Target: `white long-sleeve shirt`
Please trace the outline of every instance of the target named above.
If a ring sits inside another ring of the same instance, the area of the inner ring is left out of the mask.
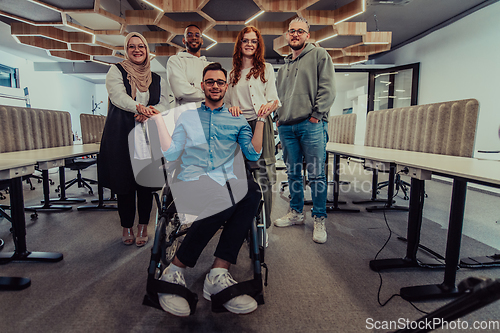
[[[196,107],[200,107],[205,98],[205,96],[201,88],[201,84],[203,77],[203,69],[210,63],[204,56],[198,57],[184,51],[170,57],[168,60],[166,69],[167,73],[167,79],[174,95],[177,106],[192,102],[196,103]]]
[[[136,91],[136,99],[135,101],[127,94],[123,79],[122,73],[117,66],[111,66],[106,76],[106,88],[110,99],[113,104],[123,110],[134,113],[138,113],[136,107],[139,104],[147,106],[149,99],[149,91],[144,92]],[[168,102],[168,96],[167,83],[162,77],[160,81],[161,91],[160,100],[158,104],[153,106],[160,112],[168,110],[169,103]]]
[[[257,118],[257,113],[262,105],[271,102],[275,100],[279,100],[276,87],[274,70],[272,65],[268,63],[265,63],[265,77],[267,82],[263,84],[259,75],[256,79],[253,75],[247,82],[246,77],[248,70],[242,71],[242,75],[237,84],[233,87],[229,85],[224,101],[226,105],[226,107],[239,106],[242,111],[245,118],[249,121]]]

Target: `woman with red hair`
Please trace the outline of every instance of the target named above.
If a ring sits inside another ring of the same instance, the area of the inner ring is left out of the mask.
[[[274,128],[271,117],[264,119],[259,116],[271,110],[273,113],[280,104],[276,90],[274,69],[271,64],[265,62],[264,57],[265,48],[263,39],[259,29],[249,25],[239,32],[235,45],[233,55],[233,67],[229,76],[229,84],[225,99],[226,105],[234,116],[243,115],[254,131],[257,120],[265,122],[264,129],[262,155],[258,162],[257,179],[264,195],[266,227],[270,227],[270,214],[272,206],[272,186],[276,181]]]

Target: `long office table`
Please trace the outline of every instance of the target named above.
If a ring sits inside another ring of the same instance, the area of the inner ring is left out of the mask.
[[[24,210],[22,186],[22,177],[33,173],[36,161],[27,159],[21,160],[10,160],[2,158],[0,161],[0,180],[8,180],[10,184],[11,219],[13,228],[13,235],[16,246],[25,246],[25,229]],[[0,290],[21,290],[31,286],[31,281],[29,278],[19,277],[2,277],[0,279]]]
[[[27,207],[27,210],[31,210],[36,212],[66,210],[71,210],[72,206],[55,205],[50,201],[49,178],[48,172],[50,168],[59,167],[59,168],[64,167],[64,162],[66,158],[78,157],[95,154],[99,152],[100,144],[85,144],[81,145],[76,145],[50,148],[4,153],[1,154],[2,158],[14,160],[27,158],[35,160],[39,168],[42,172],[43,184],[43,190],[44,196],[43,205]],[[60,173],[61,197],[65,197],[64,186],[64,172]]]
[[[458,266],[462,232],[467,182],[471,182],[494,187],[500,187],[500,162],[461,157],[415,152],[351,145],[329,143],[326,151],[362,158],[379,167],[384,163],[389,163],[393,165],[399,170],[403,170],[412,178],[408,219],[407,249],[405,258],[373,260],[369,264],[373,270],[378,271],[386,269],[416,267],[436,266],[440,265],[439,261],[433,262],[424,262],[416,258],[420,237],[424,198],[424,181],[430,179],[432,174],[453,178],[453,186],[445,260],[445,275],[443,283],[438,285],[428,285],[402,288],[400,293],[402,297],[408,300],[422,300],[456,296],[458,291],[455,285],[456,271]]]
[[[409,174],[412,178],[411,195],[420,198],[423,207],[423,183],[427,176],[422,173],[431,173],[453,179],[452,192],[445,259],[445,270],[444,279],[441,284],[406,287],[401,289],[400,293],[403,298],[410,301],[443,298],[457,296],[459,292],[456,286],[456,273],[459,261],[462,232],[465,209],[467,186],[468,182],[494,187],[500,187],[500,161],[480,160],[471,158],[413,152],[402,152],[397,158],[398,169],[407,169]]]

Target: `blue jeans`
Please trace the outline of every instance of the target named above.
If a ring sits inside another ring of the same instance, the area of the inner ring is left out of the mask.
[[[328,124],[323,121],[316,123],[312,123],[307,119],[302,122],[292,125],[280,125],[278,128],[280,139],[283,149],[284,160],[287,166],[287,171],[289,187],[289,191],[291,196],[290,207],[297,212],[302,213],[304,201],[303,177],[302,175],[303,159],[306,163],[306,167],[309,183],[311,190],[313,205],[312,216],[323,217],[327,217],[326,210],[327,188],[325,172],[326,144],[328,140],[327,133]]]

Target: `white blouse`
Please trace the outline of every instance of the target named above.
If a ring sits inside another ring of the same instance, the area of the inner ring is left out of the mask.
[[[106,76],[106,88],[110,99],[113,104],[121,109],[128,112],[137,113],[136,105],[141,104],[146,106],[149,100],[149,91],[144,92],[136,91],[136,99],[135,101],[127,94],[123,79],[122,73],[117,66],[111,66]],[[162,77],[160,82],[161,92],[159,104],[153,106],[160,112],[163,112],[167,110],[169,105],[168,98],[167,83]]]
[[[257,118],[257,113],[262,105],[266,104],[275,100],[279,100],[276,87],[274,70],[271,64],[265,62],[265,75],[266,83],[262,83],[260,76],[256,78],[252,76],[249,80],[246,80],[246,76],[250,69],[242,70],[241,77],[237,84],[233,88],[230,84],[224,100],[225,101],[226,107],[239,106],[242,111],[245,118],[249,121]],[[253,111],[253,113],[244,111]]]

